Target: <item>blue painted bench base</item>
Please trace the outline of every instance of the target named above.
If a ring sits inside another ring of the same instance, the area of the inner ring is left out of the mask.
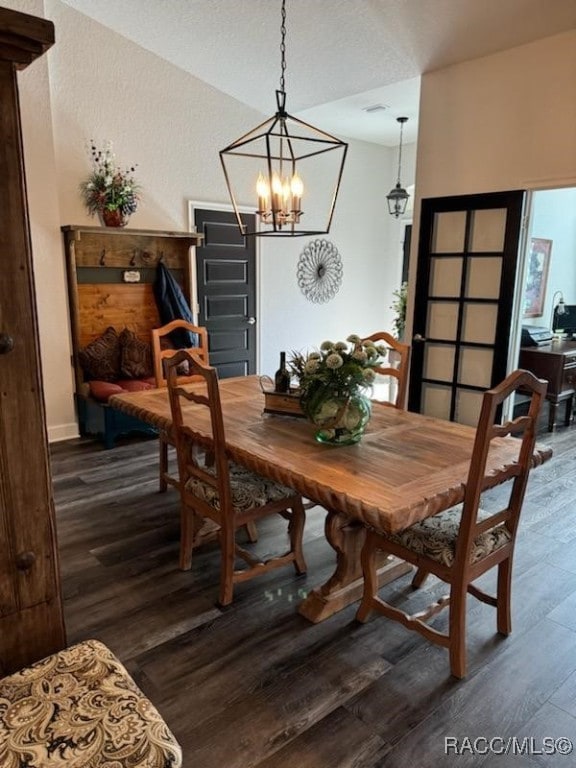
[[[136,432],[148,435],[158,435],[158,430],[142,421],[112,408],[106,404],[80,395],[76,395],[76,401],[80,435],[97,437],[103,441],[106,449],[114,448],[116,438],[122,435]]]

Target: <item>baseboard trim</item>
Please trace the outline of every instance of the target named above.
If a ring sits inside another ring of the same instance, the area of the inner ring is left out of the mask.
[[[79,432],[77,422],[72,423],[48,427],[48,442],[53,443],[67,440],[77,438],[79,437]]]

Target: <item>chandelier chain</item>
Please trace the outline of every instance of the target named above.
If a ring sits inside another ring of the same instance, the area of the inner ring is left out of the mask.
[[[280,88],[281,92],[285,92],[285,78],[286,62],[285,58],[286,48],[285,42],[286,32],[286,0],[282,0],[281,19],[282,17],[281,26],[281,43],[280,47],[281,57],[281,67]]]
[[[399,185],[401,181],[401,166],[402,154],[403,132],[403,127],[404,123],[400,121],[400,140],[399,144],[398,167],[398,177],[397,179]]]

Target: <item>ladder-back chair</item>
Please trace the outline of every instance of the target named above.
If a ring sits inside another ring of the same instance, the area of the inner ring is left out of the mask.
[[[381,400],[377,398],[382,404],[404,409],[406,404],[410,355],[410,346],[397,340],[389,333],[382,331],[366,337],[363,341],[371,341],[378,345],[386,348],[388,365],[382,365],[374,368],[375,373],[380,377],[388,378],[388,389],[386,398]]]
[[[209,362],[208,339],[206,328],[194,325],[184,320],[175,320],[159,328],[152,329],[151,333],[154,374],[157,387],[167,387],[166,363],[178,350],[170,339],[170,334],[179,333],[183,340],[190,339],[189,334],[197,339],[196,346],[184,346],[189,351],[196,350],[202,359],[207,363]],[[168,448],[172,444],[168,434],[160,430],[159,441],[160,460],[159,465],[159,492],[166,492],[168,484],[177,485],[178,480],[168,473]],[[186,370],[181,370],[178,375],[179,383],[186,383],[192,381],[194,377]]]
[[[192,548],[196,517],[207,518],[218,526],[221,552],[220,587],[219,604],[226,605],[232,601],[234,585],[281,566],[293,564],[298,574],[305,573],[306,567],[302,550],[302,543],[305,515],[301,497],[293,490],[261,476],[229,460],[226,449],[224,425],[216,370],[205,363],[197,352],[180,351],[168,360],[168,389],[172,416],[173,432],[178,460],[181,502],[181,534],[180,567],[185,570],[191,568]],[[263,561],[236,543],[236,529],[272,514],[277,514],[288,521],[289,549],[284,553]],[[202,423],[210,425],[211,435],[209,439],[195,431],[194,416],[185,422],[182,404],[193,403],[198,410],[197,423],[202,417]],[[193,387],[183,387],[179,383],[176,367],[186,361],[191,373],[201,382]],[[243,560],[247,567],[237,569],[236,560]]]
[[[481,601],[496,608],[497,631],[505,636],[511,632],[511,586],[513,553],[520,514],[533,457],[539,415],[548,383],[540,380],[527,371],[517,370],[509,375],[502,383],[484,394],[470,465],[463,504],[428,518],[394,535],[373,529],[368,531],[362,554],[365,592],[356,618],[364,623],[372,609],[410,629],[417,631],[430,641],[449,649],[451,673],[461,679],[466,673],[466,601],[468,592]],[[413,587],[420,587],[430,572],[451,586],[449,596],[443,597],[421,613],[410,615],[379,598],[376,570],[378,552],[390,554],[417,566],[417,570],[412,582]],[[492,439],[518,437],[518,459],[509,467],[507,479],[512,483],[506,507],[488,513],[480,507],[486,464]],[[528,413],[502,425],[495,423],[499,407],[508,397],[519,389],[531,395]],[[496,596],[489,595],[472,583],[494,566],[498,568]],[[450,610],[448,631],[443,633],[430,626],[426,621],[448,605]]]

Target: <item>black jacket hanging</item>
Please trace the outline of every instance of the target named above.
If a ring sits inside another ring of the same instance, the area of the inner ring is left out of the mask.
[[[153,291],[161,322],[164,325],[176,319],[181,319],[194,324],[194,320],[189,306],[185,296],[177,281],[165,265],[160,260],[157,265],[155,280],[153,286]],[[198,347],[198,335],[183,329],[177,329],[170,334],[170,338],[176,348]]]

